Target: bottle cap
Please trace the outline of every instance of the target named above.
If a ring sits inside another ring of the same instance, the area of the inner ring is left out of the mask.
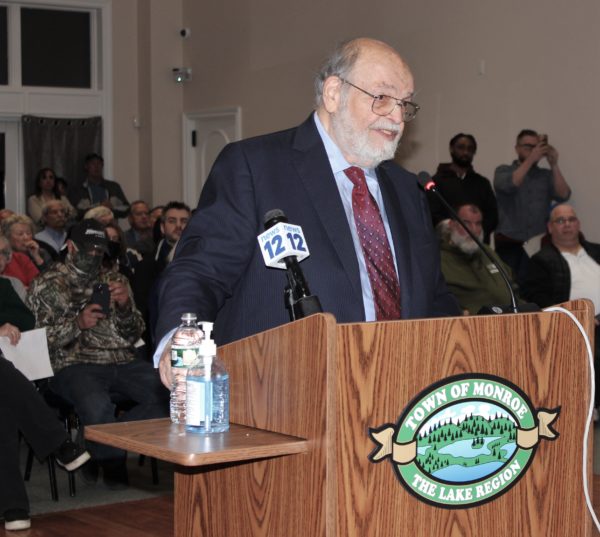
[[[197,317],[196,313],[183,313],[181,316],[181,320],[185,322],[189,322],[194,321],[198,318]]]
[[[207,357],[216,355],[217,349],[215,342],[211,338],[213,327],[213,323],[204,321],[200,323],[201,329],[204,333],[204,337],[200,344],[198,353],[201,356]]]

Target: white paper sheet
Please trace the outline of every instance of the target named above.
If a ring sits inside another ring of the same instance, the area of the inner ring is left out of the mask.
[[[19,371],[20,371],[31,381],[48,377],[53,376],[53,371],[50,363],[45,328],[21,332],[21,338],[16,346],[11,345],[8,337],[0,337],[0,348],[5,358],[11,361]]]

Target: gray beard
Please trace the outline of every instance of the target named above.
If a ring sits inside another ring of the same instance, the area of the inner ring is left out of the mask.
[[[462,252],[467,255],[472,256],[480,249],[476,242],[472,240],[471,236],[464,236],[460,234],[456,230],[451,230],[450,235],[450,242]],[[478,238],[481,240],[483,239],[483,231]]]

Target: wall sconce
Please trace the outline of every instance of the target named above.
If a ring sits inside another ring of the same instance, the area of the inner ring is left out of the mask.
[[[181,67],[177,68],[172,68],[173,78],[176,83],[184,83],[192,80],[192,69],[188,67]]]

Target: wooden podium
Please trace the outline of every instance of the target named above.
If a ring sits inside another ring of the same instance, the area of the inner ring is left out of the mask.
[[[521,536],[592,536],[592,522],[583,495],[583,478],[591,488],[592,449],[590,436],[588,448],[588,475],[583,476],[582,455],[588,405],[590,378],[584,341],[572,321],[563,313],[528,314],[371,323],[337,324],[330,314],[320,314],[223,346],[218,350],[231,376],[231,423],[238,424],[209,447],[210,457],[182,442],[181,429],[162,420],[154,433],[141,434],[138,423],[87,427],[86,437],[179,463],[175,478],[175,536],[273,537],[418,536]],[[562,408],[553,426],[560,435],[555,441],[541,441],[526,473],[509,491],[487,503],[469,508],[446,509],[420,501],[402,486],[387,460],[376,464],[367,458],[375,446],[368,429],[395,422],[414,397],[425,388],[448,377],[473,372],[501,377],[523,389],[536,408]],[[580,320],[588,334],[593,334],[593,312],[588,301],[572,301],[565,306]],[[252,444],[263,433],[263,450]]]

